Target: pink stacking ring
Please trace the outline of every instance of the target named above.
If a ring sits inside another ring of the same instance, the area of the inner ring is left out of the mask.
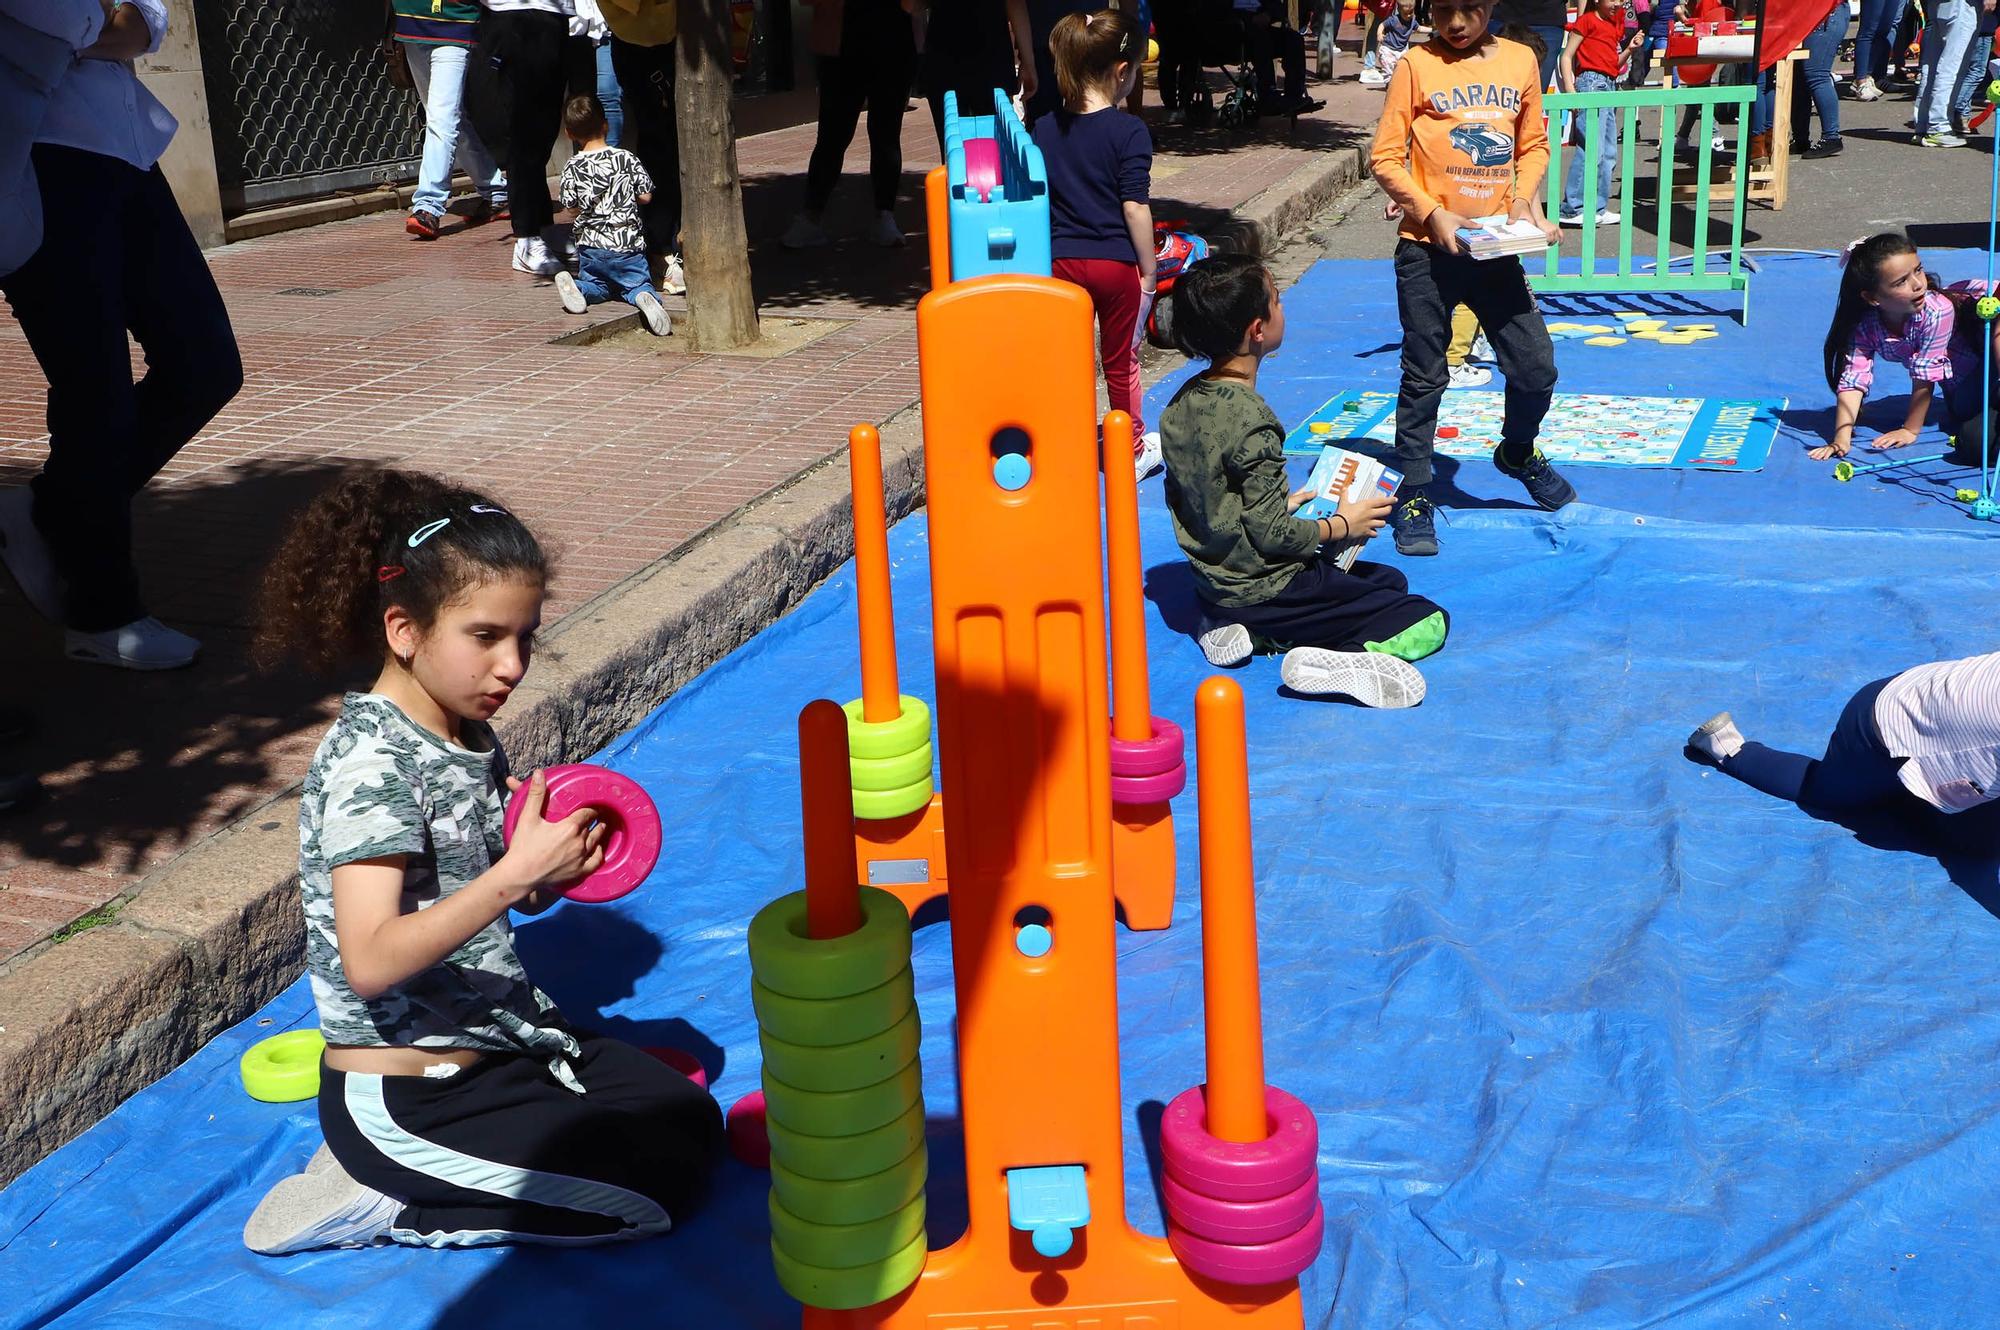
[[[1113,777],[1141,777],[1163,774],[1184,764],[1185,748],[1183,731],[1176,723],[1161,717],[1149,717],[1152,735],[1146,740],[1122,740],[1114,735],[1110,741],[1110,769]]]
[[[642,1048],[643,1052],[668,1067],[680,1073],[704,1091],[708,1088],[708,1081],[705,1067],[697,1056],[687,1051],[670,1047],[660,1046]]]
[[[546,768],[547,800],[543,816],[549,820],[561,820],[588,806],[607,831],[601,868],[562,891],[566,898],[590,904],[614,900],[634,890],[653,871],[662,847],[662,829],[657,809],[642,787],[625,775],[589,764],[567,764]],[[509,798],[503,836],[511,843],[529,787],[526,782]]]
[[[1185,788],[1187,777],[1186,764],[1182,762],[1161,773],[1144,776],[1111,776],[1111,791],[1114,804],[1131,806],[1164,803],[1180,793]]]
[[[1187,1189],[1218,1200],[1239,1201],[1268,1200],[1285,1195],[1317,1176],[1317,1122],[1309,1108],[1282,1090],[1268,1086],[1264,1089],[1269,1136],[1261,1142],[1240,1143],[1221,1140],[1207,1133],[1202,1086],[1183,1092],[1168,1105],[1161,1122],[1161,1144],[1166,1173]]]
[[[1000,186],[1002,177],[999,146],[994,138],[975,138],[966,140],[963,145],[967,193],[976,193],[980,202],[991,202],[993,192]]]
[[[1243,1245],[1214,1242],[1169,1225],[1168,1238],[1171,1250],[1189,1272],[1220,1283],[1239,1286],[1269,1285],[1293,1279],[1311,1265],[1317,1256],[1324,1237],[1324,1210],[1316,1203],[1305,1226],[1273,1242]]]
[[[1319,1205],[1317,1175],[1292,1191],[1266,1201],[1223,1201],[1190,1190],[1170,1175],[1162,1180],[1168,1223],[1198,1238],[1231,1245],[1259,1244],[1277,1241],[1304,1228]]]

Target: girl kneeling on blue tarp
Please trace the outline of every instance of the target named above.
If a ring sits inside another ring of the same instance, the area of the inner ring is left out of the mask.
[[[1346,572],[1334,562],[1342,549],[1370,540],[1389,519],[1388,497],[1345,498],[1331,517],[1300,519],[1296,510],[1314,496],[1309,488],[1290,493],[1283,452],[1285,429],[1256,388],[1261,360],[1281,346],[1285,323],[1281,299],[1266,269],[1248,256],[1219,256],[1205,260],[1182,275],[1173,294],[1173,336],[1184,353],[1210,363],[1179,390],[1160,418],[1161,446],[1166,466],[1165,493],[1177,540],[1188,559],[1206,621],[1199,640],[1211,664],[1240,665],[1260,647],[1287,651],[1280,671],[1285,685],[1300,693],[1345,695],[1372,707],[1412,707],[1423,699],[1426,681],[1411,663],[1439,651],[1448,632],[1448,615],[1430,600],[1411,594],[1404,574],[1383,565],[1358,561]]]

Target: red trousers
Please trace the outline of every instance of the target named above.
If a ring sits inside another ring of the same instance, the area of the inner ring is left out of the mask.
[[[1093,258],[1058,258],[1053,263],[1053,276],[1081,287],[1091,296],[1098,323],[1100,358],[1111,409],[1124,411],[1132,417],[1135,449],[1143,432],[1139,361],[1134,343],[1141,300],[1139,269],[1135,263]]]

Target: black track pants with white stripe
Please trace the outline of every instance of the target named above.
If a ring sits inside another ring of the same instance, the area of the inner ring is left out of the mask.
[[[591,1243],[666,1233],[700,1198],[722,1150],[724,1126],[716,1102],[686,1078],[629,1044],[580,1034],[583,1055],[574,1068],[587,1093],[580,1096],[558,1082],[541,1059],[493,1055],[449,1077],[377,1076],[323,1069],[319,1103],[323,1132],[334,1156],[357,1181],[405,1203],[390,1235],[397,1242],[441,1247],[513,1242]]]

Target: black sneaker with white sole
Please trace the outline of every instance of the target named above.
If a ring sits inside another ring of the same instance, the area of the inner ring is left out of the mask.
[[[1502,457],[1500,449],[1496,447],[1493,457],[1494,466],[1503,473],[1520,481],[1538,506],[1549,511],[1555,511],[1574,501],[1577,496],[1573,487],[1548,461],[1538,448],[1534,451],[1524,466],[1517,470],[1508,466]]]

